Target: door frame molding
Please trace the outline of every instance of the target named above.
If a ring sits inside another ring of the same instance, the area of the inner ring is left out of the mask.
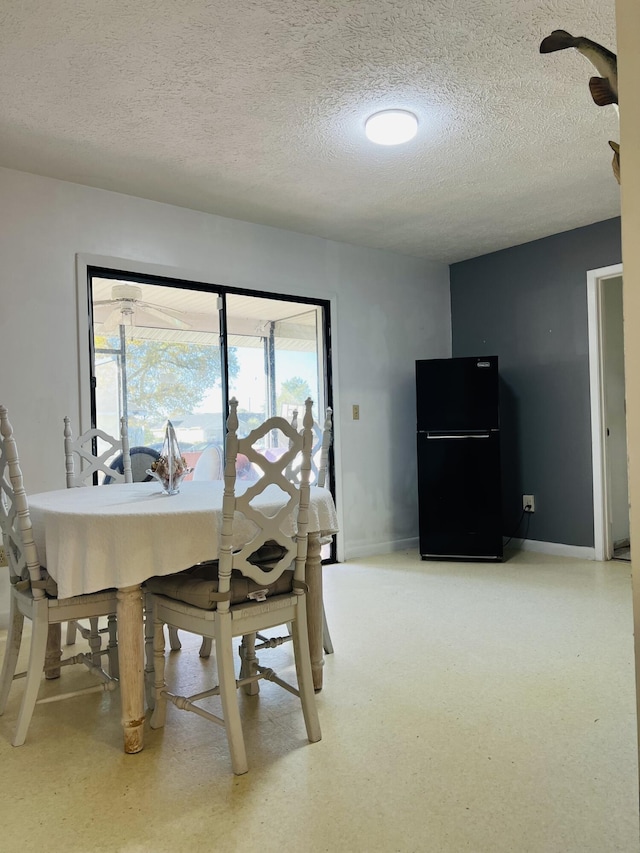
[[[603,380],[604,372],[602,291],[603,283],[608,279],[620,277],[623,273],[623,264],[618,264],[587,271],[587,299],[590,396],[592,441],[594,544],[595,560],[602,561],[610,560],[613,555],[613,544],[611,535],[609,493],[607,474],[605,410]]]

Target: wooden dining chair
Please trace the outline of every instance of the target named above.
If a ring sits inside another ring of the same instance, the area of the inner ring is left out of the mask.
[[[313,426],[314,443],[312,451],[310,476],[311,484],[325,487],[328,480],[328,471],[329,451],[332,441],[332,407],[327,407],[322,431],[315,420]],[[325,654],[334,654],[334,648],[326,615],[326,609],[323,601],[323,647]],[[285,470],[285,475],[288,480],[295,481],[299,480],[300,474],[300,455],[292,458]],[[177,629],[170,626],[168,629],[170,648],[174,651],[180,650],[182,646]],[[203,658],[208,658],[212,650],[212,643],[209,638],[203,637],[199,654]],[[291,427],[298,433],[298,409],[294,409],[292,414]],[[263,642],[266,637],[258,637]],[[198,469],[198,463],[196,463],[196,473]]]
[[[325,487],[328,479],[328,471],[329,451],[332,441],[332,407],[327,407],[322,431],[315,421],[313,425],[314,442],[312,451],[310,480],[312,485]],[[334,649],[326,615],[326,610],[323,601],[323,647],[325,654],[334,654]],[[292,458],[285,470],[285,477],[294,482],[299,481],[301,464],[299,455]],[[168,630],[170,647],[173,651],[181,649],[181,642],[176,629],[170,627]],[[203,658],[207,658],[211,655],[212,645],[211,640],[205,637],[202,641],[199,654]],[[294,409],[292,413],[291,426],[298,433],[298,409]],[[266,637],[258,635],[258,639],[264,642]],[[290,633],[288,639],[292,639]]]
[[[212,445],[204,450],[198,458],[195,464],[192,477],[192,481],[202,481],[221,480],[223,476],[224,460],[222,448],[217,445]]]
[[[129,449],[131,478],[128,482],[150,482],[155,478],[148,472],[152,466],[159,458],[160,454],[156,449],[146,446],[136,446]],[[114,459],[110,461],[109,466],[111,473],[104,478],[103,484],[108,485],[117,482],[116,474],[125,475],[125,467],[126,455],[122,451]]]
[[[197,460],[194,469],[192,477],[192,481],[204,481],[219,480],[223,479],[224,463],[223,451],[218,445],[212,445],[204,450]],[[174,651],[180,650],[182,646],[177,629],[169,625],[168,629],[170,648]],[[199,655],[204,658],[208,658],[211,653],[211,641],[207,638],[203,638]]]
[[[327,488],[329,467],[329,451],[333,438],[332,407],[327,407],[325,415],[325,421],[321,432],[315,423],[315,441],[312,459],[312,477],[315,472],[315,485]],[[325,654],[334,654],[334,649],[329,630],[325,607],[323,601],[323,646]]]
[[[64,419],[64,445],[67,488],[99,484],[99,474],[103,473],[103,479],[109,477],[109,482],[133,483],[127,426],[125,418],[120,418],[120,439],[116,438],[97,428],[89,429],[74,440],[72,432],[70,419],[67,415]],[[122,473],[109,466],[109,461],[118,453],[122,454],[123,464]],[[98,450],[99,440],[107,446],[103,451]]]
[[[321,487],[326,487],[328,480],[329,449],[332,442],[332,407],[327,407],[322,431],[317,423],[313,424],[314,440],[311,463],[311,484]],[[329,630],[325,607],[323,601],[323,646],[325,654],[334,654],[334,649]],[[299,459],[294,459],[287,468],[286,474],[287,478],[295,482],[300,477],[300,464]],[[298,426],[298,409],[293,410],[291,424],[297,432]]]
[[[70,419],[67,415],[64,419],[64,446],[67,488],[73,488],[99,484],[102,473],[102,484],[119,483],[133,483],[133,476],[126,418],[120,418],[120,438],[118,439],[97,428],[89,429],[74,439]],[[101,634],[108,633],[110,638],[109,642],[111,646],[116,646],[116,619],[115,614],[109,620],[106,628],[99,629],[97,618],[91,618],[89,628],[75,620],[68,622],[66,630],[66,645],[74,645],[77,632],[88,642],[93,654],[94,664],[99,665],[102,651]],[[116,657],[114,661],[116,669],[111,673],[116,678],[118,674]],[[107,446],[103,450],[98,449],[98,441]]]
[[[313,427],[314,441],[311,460],[310,484],[322,487],[327,487],[328,475],[329,449],[332,442],[332,407],[326,407],[325,419],[322,429],[315,421]],[[293,480],[299,477],[300,469],[300,458],[292,460],[286,471],[287,478]],[[298,409],[293,409],[291,424],[294,429],[298,430]]]
[[[155,729],[165,725],[167,702],[225,727],[234,773],[240,775],[248,770],[237,692],[240,687],[255,693],[259,680],[266,678],[299,697],[310,743],[320,741],[321,735],[313,687],[307,628],[305,570],[308,529],[310,456],[312,448],[312,402],[307,400],[302,436],[283,418],[270,418],[244,438],[238,438],[237,400],[230,400],[224,480],[223,519],[218,560],[175,575],[152,578],[146,582],[153,617],[154,703],[151,727]],[[215,642],[218,684],[190,696],[177,696],[165,684],[165,623],[210,638]],[[260,644],[255,644],[255,632],[291,623],[297,680],[297,686],[289,683],[259,661]],[[291,448],[277,461],[267,460],[254,445],[272,430],[281,430],[291,441]],[[241,495],[236,494],[236,459],[238,452],[245,454],[263,475]],[[289,498],[272,517],[251,502],[273,483]],[[254,523],[256,531],[252,539],[239,550],[233,550],[233,531],[239,514]],[[283,473],[293,454],[301,453],[303,458],[299,484],[286,479]],[[242,635],[240,678],[236,677],[232,639]],[[222,714],[215,714],[198,704],[210,696],[220,697]]]
[[[6,408],[0,405],[0,528],[7,555],[10,581],[10,604],[9,625],[2,671],[0,675],[0,716],[4,713],[13,680],[25,676],[23,696],[12,744],[17,747],[24,743],[35,706],[41,702],[50,702],[90,692],[115,690],[118,681],[96,663],[94,655],[82,653],[61,661],[58,632],[54,632],[57,644],[56,650],[47,641],[50,627],[83,618],[95,619],[115,614],[117,605],[116,589],[64,599],[58,599],[56,583],[41,566],[34,541],[27,496],[24,488],[16,444]],[[37,700],[43,671],[47,674],[63,666],[82,663],[101,680],[98,685]],[[32,624],[30,650],[26,673],[16,673],[25,616]],[[103,652],[110,657],[110,674],[117,670],[117,649],[115,645]]]

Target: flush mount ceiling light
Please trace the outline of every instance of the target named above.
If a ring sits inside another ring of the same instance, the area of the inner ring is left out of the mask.
[[[418,122],[417,117],[411,112],[398,109],[391,109],[375,113],[366,120],[365,127],[366,136],[372,142],[383,145],[395,145],[407,142],[415,136],[417,132]]]

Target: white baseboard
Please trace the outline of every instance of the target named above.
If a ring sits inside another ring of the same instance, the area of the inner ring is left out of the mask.
[[[595,560],[595,547],[569,545],[560,543],[554,543],[535,540],[519,539],[514,538],[510,541],[509,546],[519,550],[525,550],[557,556],[574,557],[589,560]]]
[[[359,546],[346,548],[345,559],[358,559],[406,550],[418,549],[419,545],[418,537],[413,538],[375,543],[369,543]]]

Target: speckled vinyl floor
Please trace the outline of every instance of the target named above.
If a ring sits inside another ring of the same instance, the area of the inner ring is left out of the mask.
[[[241,697],[250,771],[243,778],[232,775],[223,729],[170,706],[164,731],[147,730],[145,751],[132,757],[122,754],[118,695],[91,695],[37,707],[25,746],[13,749],[9,744],[23,686],[15,683],[5,715],[0,718],[0,764],[4,786],[0,800],[0,849],[5,853],[104,853],[182,852],[285,853],[405,851],[432,853],[638,853],[638,796],[630,566],[621,562],[597,563],[521,552],[502,564],[424,563],[412,552],[325,567],[325,601],[336,652],[325,661],[325,688],[317,697],[323,740],[308,745],[297,700],[272,684],[263,685],[260,697]],[[171,655],[168,672],[187,691],[216,666],[197,657],[198,640],[185,634],[183,651]],[[45,685],[44,692],[68,689],[87,673],[65,670],[59,683]],[[287,668],[291,664],[290,646],[268,653]]]

